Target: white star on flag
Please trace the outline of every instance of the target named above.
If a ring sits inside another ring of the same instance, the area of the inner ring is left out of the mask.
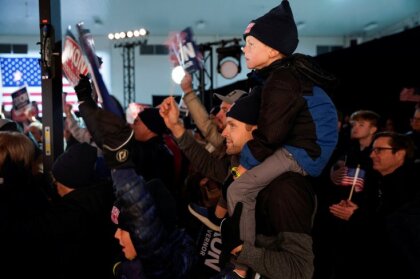
[[[13,73],[13,81],[16,82],[22,81],[21,80],[23,75],[22,72],[21,73],[18,69],[17,71]]]

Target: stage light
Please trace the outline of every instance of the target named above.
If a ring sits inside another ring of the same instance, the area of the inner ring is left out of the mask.
[[[111,40],[121,40],[128,41],[133,40],[134,37],[141,37],[139,38],[143,41],[147,40],[148,34],[149,36],[149,31],[144,28],[140,28],[133,31],[132,30],[125,32],[122,31],[120,32],[109,33],[108,35],[108,39]]]
[[[231,79],[235,77],[240,71],[239,68],[238,61],[232,57],[227,57],[222,60],[221,60],[219,65],[218,66],[218,71],[223,77],[227,79]]]
[[[228,46],[223,46],[216,49],[218,56],[218,63],[217,70],[223,77],[227,79],[231,79],[241,72],[241,59],[242,51],[238,41],[234,41],[234,45]]]
[[[171,73],[172,79],[176,84],[180,84],[185,75],[185,72],[182,66],[178,65],[180,66],[176,66],[172,71],[172,75]]]
[[[136,63],[135,62],[135,50],[137,46],[143,46],[147,44],[148,37],[149,31],[143,28],[133,29],[125,32],[116,32],[113,34],[108,34],[108,39],[114,40],[114,48],[122,48],[123,64],[123,71],[124,105],[126,106],[130,103],[134,101],[135,97],[135,71],[134,71]]]
[[[146,29],[142,28],[138,30],[140,31],[139,32],[140,36],[144,36],[147,35],[148,31]]]

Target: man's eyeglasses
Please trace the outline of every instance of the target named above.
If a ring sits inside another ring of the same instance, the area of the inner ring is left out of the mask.
[[[389,147],[375,147],[371,149],[371,152],[375,152],[373,153],[378,154],[382,153],[382,151],[387,150],[395,150],[395,148]]]

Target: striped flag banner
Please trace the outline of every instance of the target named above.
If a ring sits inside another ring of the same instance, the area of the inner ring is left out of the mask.
[[[346,171],[342,178],[341,179],[341,185],[344,186],[352,186],[354,181],[355,185],[354,191],[358,192],[363,191],[364,185],[365,176],[365,172],[363,169],[359,169],[358,173],[356,168],[354,168],[346,167]]]
[[[42,117],[42,102],[41,71],[39,63],[39,58],[22,56],[8,56],[6,57],[0,57],[0,103],[2,104],[4,111],[10,111],[13,104],[11,95],[22,87],[26,85],[30,97],[30,101],[36,101],[40,110],[40,114]],[[67,80],[63,76],[63,92],[67,93],[66,102],[72,104],[77,104],[77,97],[74,89]]]

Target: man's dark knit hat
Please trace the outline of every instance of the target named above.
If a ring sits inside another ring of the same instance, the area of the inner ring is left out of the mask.
[[[244,33],[244,39],[249,35],[253,36],[266,45],[278,51],[287,56],[291,55],[296,50],[298,43],[298,34],[292,11],[287,0],[283,0],[280,5],[274,8],[261,17],[250,22]]]
[[[244,123],[252,125],[257,125],[258,120],[259,116],[260,104],[261,103],[260,99],[260,95],[254,93],[239,99],[235,102],[227,113],[226,116],[237,120]]]
[[[52,174],[57,181],[70,188],[74,189],[91,186],[95,183],[95,167],[97,156],[97,149],[87,143],[78,143],[73,145],[57,158],[52,167]]]
[[[11,131],[20,132],[18,127],[17,123],[9,119],[0,119],[0,131]]]
[[[163,134],[168,133],[168,130],[165,123],[163,119],[160,115],[159,110],[158,108],[145,108],[144,110],[139,113],[139,117],[147,127],[149,129],[153,132],[159,135]]]

